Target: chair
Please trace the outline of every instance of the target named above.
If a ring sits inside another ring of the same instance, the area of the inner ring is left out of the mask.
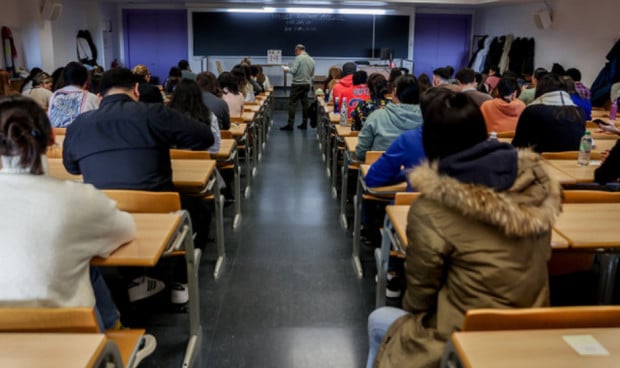
[[[397,205],[409,205],[416,199],[420,196],[420,192],[400,192],[395,194],[394,200],[394,204]]]
[[[10,308],[0,308],[0,332],[45,333],[100,333],[94,309],[85,307],[66,308],[8,307]],[[107,344],[99,358],[99,362],[109,358],[114,362],[122,361],[124,367],[135,367],[134,360],[140,344],[145,333],[145,329],[124,329],[122,330],[107,330],[105,336],[113,344]],[[98,363],[92,366],[99,366]]]
[[[167,213],[181,210],[180,193],[172,192],[154,192],[134,190],[102,190],[106,195],[117,202],[117,207],[124,211],[132,213]]]
[[[497,138],[514,138],[515,132],[516,131],[505,131],[501,132],[497,132]]]
[[[173,159],[196,159],[196,160],[200,159],[207,160],[211,159],[211,154],[207,151],[197,151],[178,149],[170,149],[170,158]]]
[[[222,139],[233,139],[233,137],[232,132],[231,132],[228,130],[220,130],[220,134]]]
[[[382,155],[385,152],[383,151],[367,151],[365,157],[365,164],[371,164],[378,160]]]
[[[55,135],[66,135],[66,128],[53,128],[53,131]]]
[[[620,306],[578,306],[572,307],[526,308],[518,309],[476,309],[467,311],[462,331],[485,331],[508,330],[547,329],[582,328],[620,327]]]

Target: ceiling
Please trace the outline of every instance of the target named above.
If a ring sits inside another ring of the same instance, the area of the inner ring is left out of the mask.
[[[128,4],[144,4],[148,3],[155,4],[183,4],[188,7],[257,7],[261,5],[270,6],[307,7],[322,7],[365,8],[417,6],[434,7],[434,6],[467,7],[473,7],[523,3],[534,2],[542,2],[548,0],[355,0],[351,1],[343,0],[193,0],[189,1],[181,0],[102,0],[105,2],[122,2]]]

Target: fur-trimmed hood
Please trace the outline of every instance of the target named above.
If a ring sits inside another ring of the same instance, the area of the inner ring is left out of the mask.
[[[425,163],[415,168],[409,175],[410,184],[420,192],[423,197],[440,203],[461,213],[502,229],[506,235],[521,237],[540,234],[550,229],[561,211],[561,188],[558,182],[549,176],[541,164],[542,157],[528,149],[518,150],[517,173],[514,182],[507,190],[500,191],[480,184],[471,184],[460,181],[450,176],[439,173],[437,161],[431,164]]]

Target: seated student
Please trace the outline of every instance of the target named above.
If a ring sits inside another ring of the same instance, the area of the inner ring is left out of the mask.
[[[245,100],[240,88],[245,83],[230,72],[222,72],[218,78],[218,82],[222,90],[221,98],[226,102],[229,108],[230,117],[241,117],[243,113],[243,108]]]
[[[620,177],[620,145],[618,140],[611,150],[602,152],[601,156],[601,166],[594,171],[594,181],[602,185],[608,183],[617,182]],[[620,135],[620,130],[612,123],[602,123],[598,126],[604,131]]]
[[[323,85],[323,90],[324,90],[326,94],[333,90],[334,85],[338,82],[342,75],[342,70],[337,66],[333,66],[329,68],[328,75]],[[326,100],[330,99],[329,98],[329,95],[326,95]]]
[[[419,105],[419,91],[416,78],[412,75],[405,75],[397,78],[392,103],[386,105],[384,109],[376,110],[369,115],[358,137],[358,142],[355,153],[357,158],[363,161],[367,151],[385,151],[389,146],[399,135],[408,130],[414,129],[422,125],[422,117]]]
[[[451,74],[449,74],[449,70],[444,67],[440,67],[433,70],[432,85],[435,87],[439,86],[450,89],[456,92],[460,92],[460,88],[456,85],[450,83]]]
[[[53,80],[48,74],[44,72],[40,72],[32,79],[31,83],[32,87],[22,92],[22,95],[29,97],[36,101],[46,112],[49,107],[49,102],[53,94],[51,91]]]
[[[123,189],[161,191],[176,191],[173,183],[169,149],[174,146],[204,151],[214,143],[214,138],[209,127],[205,124],[185,116],[161,104],[148,104],[138,103],[138,85],[131,71],[123,67],[104,72],[101,81],[101,93],[103,97],[100,108],[81,115],[76,119],[76,124],[69,125],[63,145],[63,163],[67,171],[73,174],[81,174],[85,182],[90,183],[100,189]],[[181,195],[182,207],[188,210],[196,236],[195,243],[197,248],[204,248],[207,241],[211,214],[203,201],[195,197]],[[148,278],[141,278],[130,285],[130,300],[132,295],[142,295],[149,296]],[[179,285],[175,285],[172,295],[173,300],[186,300],[187,289]],[[141,294],[140,290],[148,291]]]
[[[537,68],[534,72],[531,78],[531,84],[524,88],[522,90],[518,98],[522,101],[527,105],[531,103],[535,98],[536,93],[536,89],[538,82],[544,75],[549,74],[547,70],[543,68]]]
[[[342,104],[343,98],[346,98],[349,112],[349,118],[358,103],[368,100],[370,97],[368,87],[364,84],[355,85],[353,78],[356,71],[356,65],[351,62],[343,64],[343,74],[341,79],[334,85],[331,98],[333,102],[337,98],[339,99],[339,103]]]
[[[430,78],[427,74],[423,73],[418,76],[419,93],[421,97],[428,89],[432,88],[432,83]]]
[[[410,169],[418,165],[425,157],[422,141],[422,126],[418,128],[404,132],[393,142],[377,161],[371,165],[365,178],[366,185],[370,187],[377,187],[397,184],[406,181],[406,175]]]
[[[43,71],[40,67],[35,67],[30,70],[30,71],[29,75],[25,78],[20,88],[19,93],[23,94],[33,88],[33,80],[35,76]]]
[[[266,75],[262,74],[262,70],[259,65],[253,65],[249,67],[251,80],[256,92],[259,93],[263,92],[268,88],[264,85],[266,81],[268,86],[268,81]]]
[[[139,101],[147,103],[163,103],[164,101],[161,92],[157,86],[150,84],[151,79],[151,75],[149,70],[146,66],[142,64],[137,64],[132,70],[133,74],[135,75],[138,82]]]
[[[463,68],[457,72],[456,77],[456,81],[462,92],[463,92],[470,96],[479,107],[485,102],[493,99],[489,94],[481,92],[477,90],[476,73],[471,69],[467,68]]]
[[[375,110],[384,108],[390,101],[385,97],[388,93],[387,85],[387,81],[384,76],[378,73],[372,73],[367,80],[367,85],[370,95],[370,99],[360,103],[356,106],[351,115],[353,122],[351,129],[357,131],[361,130],[368,116]]]
[[[403,69],[394,67],[396,68],[391,68],[388,78],[388,92],[392,94],[395,87],[395,82],[397,78],[403,75],[407,74]]]
[[[94,307],[102,330],[116,327],[119,315],[104,282],[96,268],[89,268],[90,260],[96,256],[106,257],[119,246],[135,238],[135,223],[130,215],[116,209],[116,203],[88,184],[59,180],[46,175],[46,149],[53,142],[49,120],[44,111],[31,99],[21,96],[0,98],[0,152],[3,167],[0,171],[0,196],[3,219],[0,225],[6,247],[0,260],[0,267],[3,271],[0,280],[0,307],[30,306],[37,307]]]
[[[173,93],[175,88],[178,83],[182,78],[182,72],[180,68],[176,67],[172,67],[170,68],[168,76],[164,82],[163,86],[164,90],[164,93],[168,94],[172,94]]]
[[[407,231],[408,244],[405,264],[407,285],[402,308],[381,307],[370,314],[368,324],[370,350],[366,367],[409,367],[436,367],[451,333],[462,327],[466,310],[478,308],[523,308],[547,306],[549,302],[547,262],[551,254],[550,240],[552,227],[560,212],[561,186],[542,169],[540,157],[529,150],[518,151],[509,144],[488,140],[483,117],[473,101],[465,95],[442,88],[432,88],[422,97],[422,109],[424,118],[423,145],[429,162],[416,167],[409,176],[409,181],[422,195],[412,203],[408,214]]]
[[[182,59],[178,62],[177,66],[181,71],[181,78],[184,79],[196,80],[197,76],[191,69],[191,68],[188,61],[183,59]]]
[[[214,138],[214,143],[208,149],[209,152],[214,154],[219,151],[221,143],[221,136],[217,118],[203,102],[201,90],[197,83],[188,79],[184,79],[179,82],[170,102],[169,107],[178,111],[209,126]],[[178,146],[177,148],[182,149],[186,147]]]
[[[228,104],[221,98],[222,91],[220,87],[217,79],[213,73],[209,72],[202,72],[198,74],[197,82],[202,91],[202,96],[204,104],[214,113],[217,118],[220,130],[226,130],[230,129],[230,116]]]
[[[576,84],[573,79],[569,76],[563,76],[562,79],[565,84],[567,93],[570,95],[571,99],[575,105],[581,108],[584,112],[586,121],[592,120],[591,116],[592,106],[590,100],[582,97],[576,89]]]
[[[496,88],[497,84],[501,78],[502,77],[498,66],[491,66],[488,71],[488,75],[484,83],[488,86],[489,93],[490,93]]]
[[[588,100],[590,100],[591,96],[591,92],[589,88],[582,83],[581,84],[582,75],[579,69],[575,68],[570,68],[566,71],[566,75],[572,78],[575,84],[575,89],[581,98]]]
[[[49,102],[49,109],[48,113],[52,126],[58,128],[65,128],[73,122],[77,116],[84,112],[99,108],[99,100],[96,95],[87,91],[88,73],[87,69],[81,64],[77,62],[69,62],[62,71],[65,86],[55,91]]]
[[[519,87],[515,79],[503,77],[496,86],[496,90],[499,97],[490,100],[483,103],[480,107],[482,113],[487,127],[487,132],[498,132],[515,131],[517,124],[519,118],[526,106],[523,102],[516,98],[516,95]]]
[[[252,82],[249,72],[249,67],[240,65],[236,65],[231,69],[230,73],[234,75],[238,80],[240,84],[240,92],[243,94],[245,102],[251,102],[255,100],[255,95],[257,92],[253,83]]]
[[[525,108],[519,118],[512,144],[516,147],[531,147],[537,152],[575,151],[579,149],[580,140],[585,131],[585,114],[583,110],[575,105],[566,91],[565,85],[558,75],[550,73],[542,77],[536,88],[536,99]]]

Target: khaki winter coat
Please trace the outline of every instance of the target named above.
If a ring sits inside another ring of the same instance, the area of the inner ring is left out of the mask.
[[[467,310],[477,308],[515,308],[547,306],[549,302],[547,264],[550,254],[550,230],[560,212],[561,192],[559,184],[550,178],[540,164],[540,156],[530,151],[519,151],[517,177],[511,188],[502,193],[481,185],[467,184],[438,173],[436,166],[420,165],[410,175],[410,183],[423,194],[412,205],[408,214],[406,268],[407,289],[403,301],[403,308],[412,313],[397,320],[389,329],[378,352],[374,368],[434,367],[438,365],[445,343],[452,332],[461,328]]]

